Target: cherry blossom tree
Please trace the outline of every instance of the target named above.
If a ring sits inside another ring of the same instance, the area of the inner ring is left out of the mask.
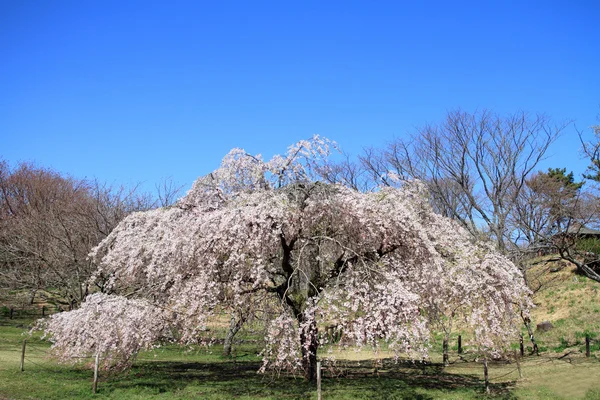
[[[262,304],[268,308],[262,370],[298,370],[308,379],[315,379],[318,349],[327,344],[327,336],[319,333],[325,324],[334,324],[344,335],[339,345],[378,348],[384,343],[394,352],[420,358],[426,356],[433,322],[460,317],[472,328],[475,345],[484,353],[498,353],[517,335],[518,312],[531,306],[521,273],[510,261],[495,252],[490,244],[473,242],[468,232],[454,222],[431,211],[425,186],[416,181],[399,188],[385,187],[365,194],[344,186],[320,183],[317,178],[328,171],[327,157],[334,143],[318,137],[292,145],[286,154],[267,161],[234,148],[224,159],[220,168],[195,182],[191,190],[175,206],[131,214],[91,254],[110,294],[95,295],[78,310],[53,317],[46,324],[46,331],[54,338],[54,351],[67,356],[108,353],[104,363],[126,365],[135,353],[165,338],[185,343],[211,342],[206,328],[212,316],[226,310],[246,310],[249,304]],[[119,328],[105,328],[112,323]]]

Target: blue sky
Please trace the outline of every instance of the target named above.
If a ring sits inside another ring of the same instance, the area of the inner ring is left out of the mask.
[[[290,143],[317,134],[336,140],[346,152],[357,154],[365,147],[378,147],[425,124],[441,121],[448,111],[459,107],[468,111],[487,108],[503,114],[521,110],[546,113],[558,122],[572,118],[581,131],[599,122],[600,104],[600,1],[478,1],[474,2],[396,1],[391,2],[355,1],[66,1],[0,0],[0,156],[9,162],[32,161],[73,176],[93,178],[119,184],[142,183],[149,188],[166,176],[189,187],[194,179],[215,169],[223,155],[234,146],[267,156],[284,151]],[[543,167],[566,167],[580,174],[587,164],[579,159],[577,135],[572,125],[554,146]]]

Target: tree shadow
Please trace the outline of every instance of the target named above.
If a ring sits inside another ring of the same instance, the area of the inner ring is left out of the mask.
[[[198,362],[154,361],[138,362],[129,373],[112,376],[102,386],[102,391],[106,393],[118,390],[144,390],[156,393],[173,392],[198,389],[197,397],[221,395],[225,398],[247,397],[289,399],[304,399],[314,397],[317,385],[306,381],[299,376],[284,374],[278,376],[257,374],[261,363],[254,361],[237,362],[225,360],[220,362],[204,363]],[[469,397],[484,393],[484,383],[474,375],[445,373],[442,364],[428,364],[423,367],[422,363],[383,361],[375,372],[370,362],[345,361],[337,363],[341,366],[336,369],[326,367],[323,371],[323,394],[325,398],[338,397],[346,399],[361,399],[366,398],[378,400],[397,399],[433,399],[431,392],[463,393]],[[491,385],[492,397],[510,399],[514,398],[511,392],[514,382]]]

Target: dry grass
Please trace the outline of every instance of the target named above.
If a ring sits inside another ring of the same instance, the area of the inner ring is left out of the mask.
[[[528,272],[528,276],[535,276],[535,282],[540,284],[540,289],[535,293],[534,300],[537,306],[532,313],[533,326],[547,320],[553,324],[554,328],[547,332],[536,332],[536,336],[542,346],[549,351],[561,352],[566,351],[581,351],[586,335],[590,335],[598,344],[600,340],[600,283],[591,280],[577,274],[575,266],[564,262],[552,262],[546,263],[543,258],[538,260]]]

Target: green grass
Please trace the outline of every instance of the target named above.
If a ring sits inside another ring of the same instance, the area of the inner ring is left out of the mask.
[[[28,339],[25,372],[19,372],[20,352],[24,332],[30,321],[0,319],[0,399],[86,399],[300,399],[316,399],[316,388],[299,377],[284,375],[278,376],[257,374],[260,363],[255,342],[238,345],[235,359],[221,357],[219,348],[187,350],[176,346],[166,346],[155,351],[141,354],[131,371],[117,374],[102,373],[97,395],[91,393],[92,371],[84,365],[73,366],[59,365],[47,357],[48,344],[37,337]],[[465,354],[469,362],[460,361],[455,352],[451,353],[452,366],[445,368],[440,365],[441,354],[433,354],[433,363],[424,366],[407,361],[395,364],[391,359],[385,359],[376,373],[367,353],[348,353],[347,360],[340,360],[340,368],[334,371],[324,370],[323,399],[475,399],[484,398],[482,365],[473,361],[473,355]],[[558,355],[537,357],[533,356],[523,360],[524,379],[519,379],[515,364],[503,362],[491,363],[492,397],[506,399],[599,398],[600,388],[600,363],[597,358],[587,359],[578,354],[566,359],[558,359]]]
[[[522,360],[523,379],[519,377],[515,362],[490,362],[491,396],[485,395],[483,385],[483,369],[466,346],[467,338],[462,336],[466,352],[461,360],[457,354],[457,331],[450,338],[450,366],[444,369],[441,364],[441,335],[436,335],[436,342],[432,348],[431,363],[425,366],[407,361],[396,364],[385,358],[375,373],[370,353],[349,351],[337,355],[339,367],[335,370],[324,369],[323,399],[468,399],[491,398],[510,399],[600,399],[600,284],[574,274],[572,268],[566,267],[558,272],[547,274],[548,283],[537,292],[534,300],[538,305],[532,316],[533,325],[548,319],[555,327],[546,333],[536,333],[542,356],[529,356]],[[0,399],[195,399],[316,399],[316,387],[299,377],[283,374],[279,376],[257,374],[261,361],[257,355],[260,350],[260,334],[251,330],[242,334],[242,342],[237,344],[234,358],[224,358],[218,345],[211,349],[183,349],[177,346],[167,346],[141,354],[130,371],[110,374],[102,372],[97,395],[91,393],[92,373],[89,359],[77,366],[59,365],[47,356],[49,344],[36,336],[29,339],[24,373],[19,371],[21,345],[32,318],[25,313],[16,314],[19,319],[9,320],[7,314],[0,312]],[[592,358],[585,358],[585,335],[592,336]],[[382,357],[388,356],[383,347]],[[512,347],[518,350],[518,342]]]
[[[316,399],[316,387],[300,378],[288,375],[262,375],[257,373],[261,363],[255,343],[238,345],[235,359],[221,357],[219,348],[208,349],[185,350],[175,346],[168,346],[141,354],[131,371],[117,374],[102,374],[98,392],[95,396],[91,394],[92,371],[84,365],[70,366],[57,364],[47,357],[48,344],[37,337],[29,338],[24,373],[19,370],[21,345],[24,338],[23,334],[29,321],[0,319],[0,399],[62,399],[66,398],[131,399],[163,398],[174,399]],[[424,370],[421,365],[408,362],[396,364],[386,359],[375,374],[371,360],[359,360],[363,355],[351,353],[351,360],[340,361],[342,367],[334,371],[324,370],[323,395],[326,399],[472,399],[482,397],[483,389],[481,378],[472,371],[444,372],[439,364],[427,365]],[[502,399],[508,395],[506,382],[500,382],[492,388]]]

